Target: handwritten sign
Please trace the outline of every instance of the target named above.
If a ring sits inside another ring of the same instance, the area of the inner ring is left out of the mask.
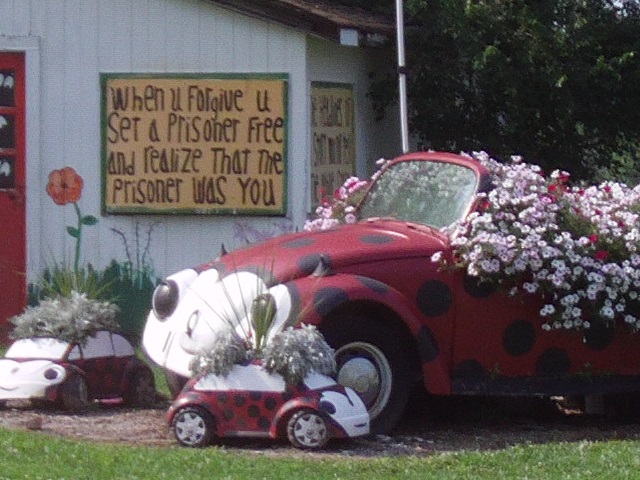
[[[346,179],[355,174],[355,147],[354,102],[352,85],[314,82],[311,87],[311,118],[312,152],[311,178],[312,192],[312,205],[317,205],[324,196],[332,196],[334,191],[343,184]]]
[[[224,75],[216,76],[103,74],[101,78],[102,104],[103,212],[108,213],[256,214],[279,215],[286,213],[287,76],[283,74],[265,75]]]

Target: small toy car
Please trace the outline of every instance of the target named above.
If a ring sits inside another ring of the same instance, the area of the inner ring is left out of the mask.
[[[167,420],[178,442],[186,447],[204,447],[217,437],[245,436],[276,438],[287,438],[294,447],[305,449],[318,449],[323,447],[329,439],[361,436],[369,433],[369,415],[364,404],[353,390],[341,386],[329,377],[315,373],[310,374],[297,386],[287,384],[279,374],[267,372],[261,365],[252,363],[247,365],[235,365],[227,376],[207,374],[191,378],[167,411]]]
[[[103,330],[87,338],[86,344],[70,343],[54,338],[26,338],[15,341],[0,361],[0,402],[4,404],[9,400],[26,400],[51,402],[66,410],[78,410],[87,406],[91,400],[121,399],[129,405],[142,405],[154,402],[156,397],[154,376],[150,368],[136,356],[133,348],[127,339],[118,334]]]

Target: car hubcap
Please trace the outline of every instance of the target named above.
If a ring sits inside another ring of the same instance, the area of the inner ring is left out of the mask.
[[[309,447],[320,445],[326,436],[327,432],[325,423],[322,418],[317,415],[309,413],[298,418],[294,427],[294,434],[296,439],[303,445]]]
[[[371,418],[375,418],[383,409],[387,403],[391,392],[392,372],[388,361],[382,351],[373,345],[361,341],[345,345],[336,352],[338,367],[338,382],[342,385],[353,389],[360,397],[366,406]]]
[[[206,426],[203,418],[196,414],[191,412],[180,414],[180,415],[175,424],[175,429],[176,435],[181,442],[192,446],[202,440],[206,432]]]

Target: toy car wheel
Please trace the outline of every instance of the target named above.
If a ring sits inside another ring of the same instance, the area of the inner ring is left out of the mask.
[[[179,443],[184,446],[197,448],[207,446],[211,441],[214,434],[214,419],[205,409],[198,407],[185,407],[177,412],[174,417],[172,424],[174,435]]]
[[[61,389],[60,401],[61,405],[65,410],[76,411],[86,409],[89,403],[89,391],[87,382],[85,378],[78,374],[73,374],[62,384]]]
[[[338,370],[337,380],[341,385],[351,388],[361,397],[371,417],[371,433],[385,433],[393,429],[403,412],[407,402],[411,388],[415,369],[414,362],[403,336],[389,327],[373,320],[357,316],[344,316],[324,330],[325,339],[336,351],[336,359]]]
[[[125,398],[126,403],[132,406],[143,406],[153,404],[156,400],[155,380],[152,372],[147,369],[140,369],[135,372],[130,380],[129,390]]]
[[[326,444],[329,439],[329,434],[325,419],[319,413],[309,409],[304,409],[298,411],[292,415],[287,424],[287,437],[294,447],[304,449],[314,449],[321,448]]]

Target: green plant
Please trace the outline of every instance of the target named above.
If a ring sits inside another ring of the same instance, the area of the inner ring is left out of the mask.
[[[151,307],[151,301],[156,282],[149,270],[144,273],[132,270],[130,263],[119,263],[113,260],[105,269],[100,276],[101,282],[108,287],[109,296],[119,308],[117,319],[123,331],[135,337],[141,333],[145,318]]]
[[[30,285],[30,304],[34,305],[41,300],[45,298],[66,297],[70,297],[73,291],[84,294],[89,298],[106,300],[110,299],[112,286],[106,278],[93,268],[92,264],[88,264],[86,268],[71,269],[61,264],[54,263],[53,267],[45,269],[41,279],[38,283]]]
[[[89,298],[84,294],[72,291],[70,296],[43,299],[38,306],[29,307],[21,314],[11,318],[10,322],[14,327],[10,335],[13,339],[39,337],[51,337],[70,342],[84,342],[88,336],[92,336],[100,330],[118,331],[118,325],[115,319],[118,308],[114,304]]]
[[[313,325],[302,325],[298,328],[290,328],[275,335],[265,348],[263,354],[263,362],[267,371],[280,374],[288,384],[296,384],[302,381],[309,373],[314,372],[330,376],[335,374],[336,369],[335,352],[326,342],[321,333]]]
[[[215,332],[213,346],[208,350],[199,352],[193,357],[190,364],[190,368],[194,376],[209,373],[224,376],[228,375],[234,365],[244,363],[250,360],[251,356],[251,350],[246,342],[238,335],[234,332],[230,331],[224,332]]]
[[[125,332],[135,337],[139,336],[142,330],[145,319],[151,307],[152,295],[157,282],[149,256],[152,234],[158,223],[151,224],[143,235],[140,224],[136,222],[133,233],[133,244],[132,246],[124,232],[111,227],[112,232],[119,236],[124,247],[127,260],[123,262],[112,261],[105,269],[102,276],[104,282],[110,285],[110,291],[115,303],[119,306],[120,310],[118,321]]]

